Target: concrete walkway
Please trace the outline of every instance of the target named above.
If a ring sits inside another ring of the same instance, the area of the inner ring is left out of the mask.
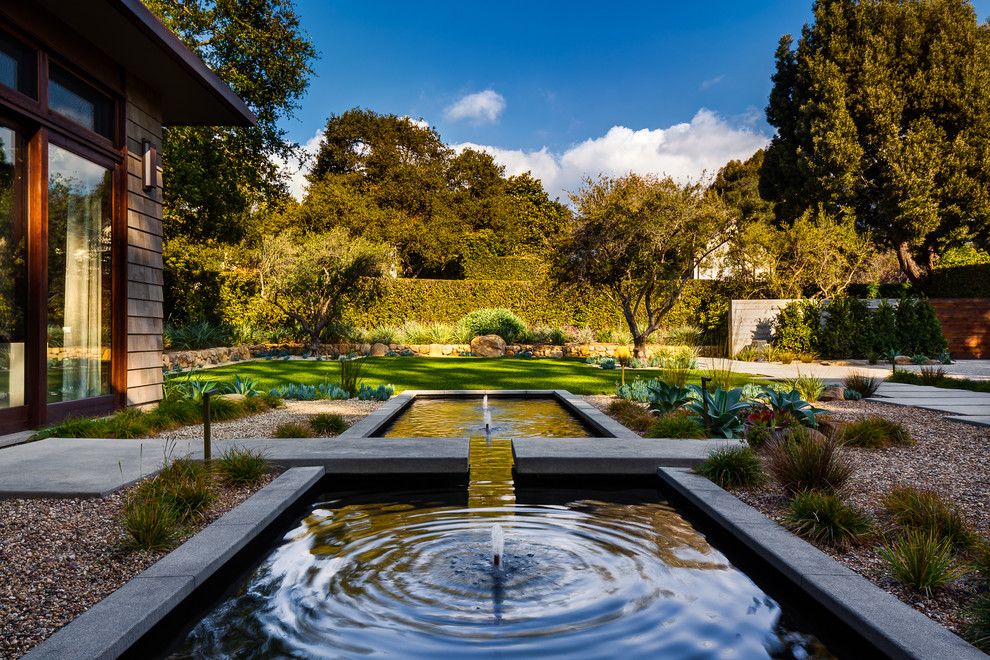
[[[864,361],[850,364],[830,364],[793,362],[788,365],[776,363],[748,362],[715,358],[699,358],[699,368],[708,369],[714,366],[721,369],[730,364],[733,372],[765,376],[776,379],[790,379],[802,375],[811,375],[827,380],[841,380],[854,373],[861,373],[886,379],[892,373],[889,364],[870,365]],[[966,360],[947,365],[941,365],[947,376],[977,380],[990,380],[990,360]],[[914,365],[898,365],[898,370],[918,372],[922,366]]]
[[[878,401],[894,405],[915,407],[944,413],[952,420],[982,426],[990,426],[990,393],[896,383],[884,382],[873,398]]]
[[[159,470],[166,456],[202,458],[202,440],[168,442],[158,439],[68,439],[50,438],[0,450],[0,497],[102,497]],[[283,466],[320,465],[337,474],[468,474],[468,438],[433,438],[429,439],[379,438],[274,439],[257,438],[212,442],[213,457],[218,457],[229,447],[242,447],[261,452],[272,462]]]

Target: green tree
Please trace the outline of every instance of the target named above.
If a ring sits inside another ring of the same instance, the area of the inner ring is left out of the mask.
[[[978,23],[976,13],[968,0],[818,0],[814,6],[814,23],[805,27],[795,49],[791,36],[781,38],[766,119],[778,130],[767,150],[761,174],[761,192],[776,203],[777,216],[788,221],[819,205],[830,214],[852,218],[884,245],[895,250],[902,272],[915,283],[930,271],[940,250],[970,239],[985,247],[990,231],[990,172],[986,164],[990,155],[990,27]]]
[[[320,341],[327,328],[341,319],[346,308],[352,305],[360,307],[368,301],[367,296],[375,290],[367,281],[384,275],[390,261],[389,250],[361,238],[353,238],[341,227],[329,232],[308,234],[301,236],[285,233],[266,237],[261,243],[259,268],[261,281],[261,296],[288,317],[296,321],[309,338],[308,349],[315,354],[320,354]]]
[[[633,338],[636,356],[645,357],[647,341],[660,327],[700,263],[728,240],[733,226],[717,196],[705,195],[702,186],[696,184],[680,185],[672,179],[630,174],[619,178],[603,177],[586,180],[584,187],[571,197],[577,212],[568,232],[562,237],[555,256],[553,274],[560,283],[598,286],[620,307]]]
[[[164,228],[167,237],[184,236],[235,243],[242,239],[249,214],[287,197],[284,175],[275,162],[296,153],[296,147],[288,142],[278,122],[292,115],[308,85],[316,50],[302,30],[291,0],[144,0],[150,9],[212,68],[245,101],[259,119],[256,127],[167,127],[163,134],[164,186]]]

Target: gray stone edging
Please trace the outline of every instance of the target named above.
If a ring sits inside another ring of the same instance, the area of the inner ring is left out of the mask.
[[[290,469],[88,610],[30,651],[24,658],[52,660],[110,659],[119,657],[266,528],[284,511],[306,494],[326,474],[323,466]]]
[[[586,475],[654,475],[658,467],[691,467],[707,459],[711,451],[722,447],[739,445],[738,441],[714,439],[653,439],[637,437],[631,438],[514,438],[512,444],[516,474],[522,475],[543,476]]]
[[[658,474],[664,484],[675,491],[745,546],[772,566],[808,596],[821,604],[852,629],[888,656],[925,659],[948,658],[955,660],[986,658],[986,655],[949,630],[898,599],[787,530],[707,479],[684,469],[659,468]]]

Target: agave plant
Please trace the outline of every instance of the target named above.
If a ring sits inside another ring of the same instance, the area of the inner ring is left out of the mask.
[[[239,374],[235,374],[235,379],[233,383],[227,384],[225,389],[229,393],[242,395],[248,397],[257,396],[260,392],[256,379],[246,378],[241,378]]]
[[[649,405],[650,411],[660,415],[668,414],[683,407],[692,400],[692,393],[690,389],[660,381],[650,381],[647,386],[649,393]]]
[[[742,400],[742,390],[738,388],[727,390],[720,388],[710,392],[695,386],[690,387],[698,395],[700,400],[693,400],[686,406],[691,412],[702,420],[707,430],[715,436],[730,439],[741,437],[744,431],[744,424],[741,414],[749,409],[751,404]]]
[[[792,417],[803,425],[812,428],[817,428],[816,415],[823,410],[815,408],[802,398],[799,390],[792,390],[788,392],[783,392],[769,388],[764,388],[761,398],[777,416],[788,415]]]

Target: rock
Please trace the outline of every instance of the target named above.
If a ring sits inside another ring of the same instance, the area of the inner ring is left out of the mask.
[[[841,401],[845,400],[844,391],[844,387],[840,386],[832,386],[826,388],[819,397],[819,401]]]
[[[476,356],[483,357],[502,357],[505,355],[506,343],[499,335],[485,335],[476,337],[472,339],[470,344],[471,350]]]
[[[900,365],[909,365],[913,363],[911,357],[902,355],[895,356],[895,364]]]
[[[385,355],[389,350],[388,346],[382,343],[376,343],[371,346],[370,353],[371,357],[381,357]]]
[[[428,355],[431,357],[439,357],[443,355],[442,348],[442,344],[429,344],[429,350]]]

